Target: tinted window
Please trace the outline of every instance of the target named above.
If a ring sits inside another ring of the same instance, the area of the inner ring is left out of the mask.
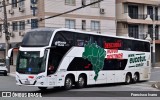
[[[123,42],[122,43],[122,47],[119,49],[123,50],[127,50],[131,51],[133,48],[132,40],[127,40],[126,39],[122,40]]]
[[[28,32],[24,37],[24,38],[22,42],[22,46],[35,47],[48,46],[50,41],[50,39],[52,35],[53,32],[51,31],[31,31],[33,32]]]
[[[100,36],[96,36],[92,35],[91,37],[91,41],[92,43],[96,43],[98,46],[103,47],[102,44],[102,40]]]
[[[103,70],[124,70],[126,66],[127,62],[127,59],[105,59],[104,64]]]
[[[134,39],[133,44],[133,48],[134,46],[133,51],[138,51],[149,52],[150,51],[150,47],[149,43],[140,41],[135,41]]]
[[[92,70],[92,64],[90,63],[91,62],[86,59],[84,59],[79,57],[75,57],[72,61],[67,69],[67,71],[83,71],[81,70],[85,71]]]
[[[71,32],[63,31],[59,31],[61,32],[57,32],[52,43],[52,46],[56,46],[54,45],[59,46],[70,46],[74,45],[74,34]]]
[[[145,53],[146,52],[150,52],[150,43],[146,42],[144,42]]]
[[[76,34],[76,44],[74,45],[81,47],[86,46],[84,45],[88,43],[90,39],[89,35],[80,33]]]

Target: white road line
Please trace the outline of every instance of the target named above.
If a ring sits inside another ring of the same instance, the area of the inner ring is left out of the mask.
[[[152,83],[153,82],[159,82],[157,81],[147,81]]]
[[[159,72],[160,74],[160,71],[153,71],[150,73],[155,73]]]
[[[153,68],[158,68],[159,70],[160,67],[155,67]]]

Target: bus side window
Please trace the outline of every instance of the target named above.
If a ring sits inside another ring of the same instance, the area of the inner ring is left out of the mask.
[[[144,46],[144,42],[136,41],[133,42],[134,46],[134,51],[143,51],[141,52],[145,51],[144,48],[145,50]]]
[[[150,52],[150,44],[148,42],[144,42],[145,52]]]
[[[54,45],[59,46],[73,46],[74,44],[74,37],[72,32],[64,31],[59,31],[61,32],[57,32],[53,40],[52,45],[52,46],[56,46]]]
[[[86,45],[89,41],[90,39],[89,40],[89,35],[80,33],[79,32],[76,36],[76,46],[82,47]]]
[[[98,46],[103,47],[102,44],[101,37],[99,36],[93,36],[95,35],[91,36],[91,43],[96,43]]]
[[[58,46],[59,44],[57,43],[64,42],[65,42],[65,40],[61,35],[59,32],[57,32],[53,40],[52,45],[52,46],[56,46],[54,45]]]
[[[122,43],[122,48],[120,49],[125,50],[131,51],[132,49],[132,41],[130,40],[124,39]]]

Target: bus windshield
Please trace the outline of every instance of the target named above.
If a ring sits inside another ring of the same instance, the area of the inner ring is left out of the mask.
[[[38,51],[34,51],[28,52],[24,51],[20,51],[19,54],[17,61],[17,65],[16,70],[18,73],[27,74],[38,74],[42,72],[45,72],[45,66],[46,64],[45,65],[47,55],[47,51],[46,50],[43,58],[40,58],[40,52]]]
[[[25,47],[39,47],[48,46],[52,35],[53,31],[31,31],[33,32],[28,32],[24,37],[23,42],[22,40],[22,45],[20,46]]]

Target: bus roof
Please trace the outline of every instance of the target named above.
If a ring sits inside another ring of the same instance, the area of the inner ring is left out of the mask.
[[[90,32],[82,31],[74,29],[60,28],[36,28],[38,29],[33,29],[29,31],[51,31],[55,32],[62,31],[67,31],[80,33],[84,34],[88,34],[100,36],[106,36],[118,38],[125,39],[135,40],[147,42],[151,42],[148,40],[146,40],[138,39],[130,37],[118,36],[111,35],[103,34],[98,34],[94,32]]]

